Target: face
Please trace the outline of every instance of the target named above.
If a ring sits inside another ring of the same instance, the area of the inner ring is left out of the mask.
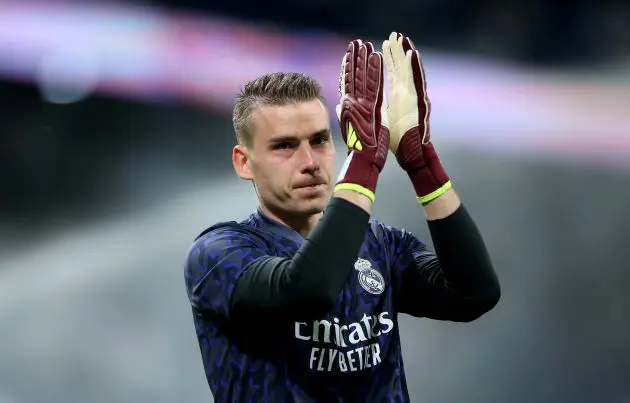
[[[320,213],[325,207],[332,192],[333,178],[335,167],[335,152],[331,134],[327,110],[319,99],[282,106],[264,106],[259,108],[252,114],[251,121],[252,144],[248,148],[240,144],[233,149],[233,162],[235,170],[240,177],[255,183],[262,207],[276,214],[299,216],[307,216]]]

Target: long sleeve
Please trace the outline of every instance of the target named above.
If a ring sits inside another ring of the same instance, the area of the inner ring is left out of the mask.
[[[463,205],[456,212],[441,220],[429,221],[428,225],[436,252],[430,251],[427,246],[408,232],[401,232],[400,237],[400,248],[403,252],[396,263],[400,279],[400,311],[418,317],[464,322],[475,320],[492,309],[499,301],[501,292],[499,282],[486,247],[477,227]]]
[[[226,317],[238,314],[254,315],[258,313],[271,313],[284,316],[317,317],[332,308],[339,293],[353,268],[359,248],[364,238],[369,218],[368,214],[357,206],[342,199],[335,198],[330,202],[323,217],[294,256],[290,258],[269,255],[264,239],[236,226],[224,227],[207,233],[194,244],[187,261],[186,278],[189,298],[193,306],[201,310],[208,310]]]

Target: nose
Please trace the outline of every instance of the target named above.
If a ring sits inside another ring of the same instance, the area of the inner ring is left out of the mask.
[[[301,172],[308,173],[316,171],[319,169],[319,164],[317,160],[314,152],[310,144],[300,147],[300,153],[299,157],[301,164]]]

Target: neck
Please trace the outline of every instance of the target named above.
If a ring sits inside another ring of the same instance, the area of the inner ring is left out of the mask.
[[[273,212],[265,206],[261,204],[261,209],[266,216],[293,229],[305,238],[306,238],[311,231],[315,226],[322,216],[324,212],[320,212],[315,214],[306,214],[302,215],[294,214],[290,214],[279,212]]]

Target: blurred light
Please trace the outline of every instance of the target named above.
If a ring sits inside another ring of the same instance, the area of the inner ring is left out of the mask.
[[[263,73],[275,71],[300,71],[311,75],[322,84],[324,98],[334,100],[337,96],[337,83],[340,55],[345,50],[348,38],[319,33],[315,36],[292,32],[282,32],[246,23],[161,9],[123,5],[36,3],[4,3],[0,15],[0,75],[41,85],[43,97],[52,102],[75,102],[93,91],[152,102],[175,102],[211,108],[220,113],[231,113],[235,96],[245,81]],[[613,165],[630,165],[630,117],[626,111],[630,101],[630,85],[599,73],[572,75],[567,72],[544,72],[528,70],[467,56],[439,54],[425,51],[423,61],[429,77],[428,86],[432,103],[432,125],[435,142],[479,151],[566,158],[585,163]],[[315,40],[319,44],[317,53],[310,51]]]
[[[76,102],[88,96],[98,86],[98,64],[93,53],[82,50],[65,48],[56,50],[47,54],[42,58],[36,74],[36,81],[39,86],[43,98],[48,102],[64,104]]]

